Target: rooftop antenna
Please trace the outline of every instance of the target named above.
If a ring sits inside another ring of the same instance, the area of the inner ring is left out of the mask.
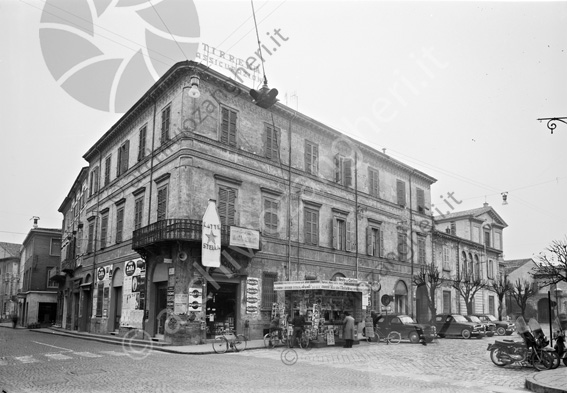
[[[264,59],[262,55],[261,47],[254,7],[253,0],[251,0],[251,3],[254,21],[258,44],[259,52],[259,56],[261,61],[264,83],[262,87],[259,91],[251,89],[249,93],[254,100],[256,105],[265,109],[271,107],[277,100],[278,89],[269,89],[264,66]]]

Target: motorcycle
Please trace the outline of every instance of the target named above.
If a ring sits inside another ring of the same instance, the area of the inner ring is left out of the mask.
[[[567,366],[567,349],[565,343],[565,338],[566,334],[565,329],[567,329],[567,320],[562,321],[561,322],[557,316],[553,324],[554,337],[556,342],[554,348],[557,354],[557,362],[554,368],[558,367],[561,360],[562,360],[564,365]]]
[[[523,341],[506,340],[496,341],[492,344],[489,344],[487,350],[490,351],[490,357],[493,363],[500,367],[517,363],[523,366],[532,366],[539,371],[552,369],[554,356],[551,354],[555,351],[551,348],[546,348],[549,343],[538,322],[532,318],[527,325],[524,318],[520,316],[516,321],[517,332],[522,337]]]

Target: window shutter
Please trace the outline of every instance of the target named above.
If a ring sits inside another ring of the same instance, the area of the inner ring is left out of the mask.
[[[313,174],[317,174],[318,172],[318,148],[316,145],[312,145],[312,172]]]
[[[345,159],[344,162],[344,186],[349,187],[352,185],[352,160],[350,159]]]
[[[333,217],[332,220],[332,245],[334,249],[338,249],[339,234],[338,221],[337,219]]]
[[[349,251],[354,251],[355,249],[355,245],[353,242],[353,233],[351,230],[350,222],[349,222],[345,220],[346,228],[347,233],[345,234],[347,235],[346,242],[346,250]]]
[[[128,140],[124,143],[123,147],[122,162],[122,167],[121,172],[122,174],[126,173],[128,169],[129,153],[129,140]]]
[[[384,256],[384,244],[383,235],[383,231],[380,227],[380,229],[378,229],[379,239],[379,256],[382,257]]]
[[[235,207],[236,191],[233,189],[229,189],[228,192],[228,225],[234,225],[235,223]]]
[[[157,216],[157,221],[166,219],[167,196],[167,187],[164,187],[158,190],[158,197]]]
[[[338,153],[335,157],[335,182],[340,183],[341,181],[341,168],[340,161],[341,161],[339,156]]]
[[[416,193],[417,199],[417,203],[418,211],[423,213],[425,209],[425,199],[424,190],[419,188],[417,188]]]
[[[228,132],[229,124],[229,118],[228,109],[222,107],[221,112],[222,117],[221,126],[221,142],[227,144],[228,144],[228,136],[229,130]]]
[[[116,243],[118,243],[122,242],[123,228],[124,212],[124,208],[120,208],[117,212],[116,234]]]
[[[266,126],[266,157],[270,159],[272,159],[272,128],[268,126]]]
[[[117,153],[116,172],[116,177],[118,177],[121,175],[122,155],[122,149],[123,148],[119,147]]]
[[[397,180],[397,201],[398,205],[404,206],[406,205],[405,188],[405,182],[401,181],[402,180]]]
[[[229,145],[234,146],[236,146],[236,118],[237,120],[236,112],[230,111],[229,112],[230,117],[229,124]]]
[[[371,227],[368,226],[366,229],[366,237],[367,251],[367,255],[373,255],[373,249],[374,247],[372,235],[373,235],[373,231]]]

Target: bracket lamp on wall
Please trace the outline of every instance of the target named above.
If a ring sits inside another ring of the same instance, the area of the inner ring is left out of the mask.
[[[189,90],[189,96],[193,98],[199,98],[200,96],[199,86],[200,84],[200,77],[195,74],[190,77],[190,84],[191,86]]]

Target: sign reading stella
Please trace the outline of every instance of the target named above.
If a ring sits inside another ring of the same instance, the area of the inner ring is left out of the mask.
[[[208,267],[220,267],[221,245],[221,225],[219,216],[216,207],[216,200],[209,199],[208,205],[203,217],[202,240],[202,265]]]

